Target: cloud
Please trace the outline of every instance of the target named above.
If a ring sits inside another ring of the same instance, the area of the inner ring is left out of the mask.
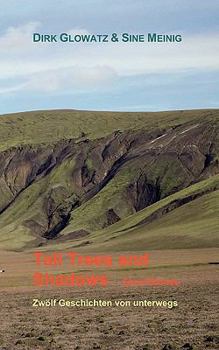
[[[7,94],[22,91],[32,92],[51,93],[59,91],[60,92],[64,91],[67,92],[80,92],[93,91],[97,89],[107,87],[109,88],[118,78],[116,72],[112,69],[106,66],[102,66],[84,67],[73,66],[73,67],[65,69],[47,71],[42,73],[34,74],[30,76],[23,82],[19,84],[16,82],[14,85],[0,88],[0,94]]]
[[[46,93],[69,91],[83,91],[101,89],[107,89],[120,79],[128,77],[144,76],[154,74],[172,74],[193,71],[219,70],[219,34],[214,32],[202,35],[184,35],[182,43],[161,43],[157,44],[147,43],[114,43],[94,44],[60,43],[50,44],[46,43],[38,44],[32,44],[32,33],[37,30],[42,30],[41,22],[31,22],[18,27],[9,27],[0,38],[0,93],[4,94],[22,91],[35,91]],[[90,34],[85,28],[73,28],[65,31],[72,34]],[[5,80],[11,79],[11,87],[5,86]]]
[[[25,49],[29,52],[31,45],[31,37],[30,35],[37,29],[41,26],[40,22],[30,22],[26,24],[16,27],[12,26],[8,27],[4,34],[0,37],[0,52],[2,53],[13,54],[17,54],[24,51]]]
[[[7,94],[9,95],[18,91],[25,90],[27,86],[27,83],[22,83],[20,84],[14,84],[13,86],[9,87],[3,87],[1,88],[0,86],[0,95],[4,95]]]
[[[94,90],[98,88],[102,88],[106,85],[110,85],[113,81],[117,79],[117,76],[114,70],[106,66],[81,67],[77,66],[74,66],[69,69],[56,70],[47,72],[43,74],[34,75],[29,81],[24,88],[30,90],[45,92],[66,91],[78,91],[80,90],[85,91],[89,90]]]

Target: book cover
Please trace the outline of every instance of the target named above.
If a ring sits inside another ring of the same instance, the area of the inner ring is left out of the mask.
[[[0,193],[0,350],[205,350],[216,350],[219,346],[218,326],[219,202],[219,34],[218,27],[219,1],[157,0],[114,1],[92,0],[77,1],[73,0],[8,1],[1,4],[0,21]]]

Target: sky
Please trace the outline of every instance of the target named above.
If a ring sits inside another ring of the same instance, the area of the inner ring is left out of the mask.
[[[86,0],[39,0],[35,1],[25,0],[0,0],[1,9],[0,14],[0,114],[31,110],[54,109],[110,110],[125,111],[150,111],[205,108],[219,108],[219,0],[202,1],[198,0]],[[32,43],[32,36],[34,32],[49,34],[58,34],[64,32],[72,34],[108,34],[115,33],[145,34],[149,32],[161,34],[181,34],[184,40],[180,43],[115,43]]]

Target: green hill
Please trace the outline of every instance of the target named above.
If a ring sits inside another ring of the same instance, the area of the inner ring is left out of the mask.
[[[88,248],[101,251],[141,250],[146,249],[166,249],[189,248],[196,248],[219,247],[219,241],[219,176],[214,176],[212,179],[203,181],[184,190],[178,192],[118,222],[104,230],[98,231],[91,237],[95,247]]]
[[[46,249],[73,247],[89,250],[100,250],[149,249],[218,246],[218,200],[219,110],[204,110],[146,113],[93,112],[82,111],[60,110],[58,111],[43,111],[13,114],[0,117],[0,248],[13,250],[40,247]]]

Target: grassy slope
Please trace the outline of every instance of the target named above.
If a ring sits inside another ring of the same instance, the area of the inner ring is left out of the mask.
[[[131,250],[154,249],[191,248],[214,247],[219,247],[219,241],[218,237],[219,227],[219,174],[207,180],[197,183],[162,200],[110,226],[105,229],[96,231],[88,239],[93,243],[82,248],[87,251],[114,251]],[[214,191],[206,194],[174,210],[155,221],[148,224],[144,224],[140,225],[141,221],[145,219],[158,210],[170,203],[174,200],[184,198],[190,195],[212,190]],[[88,229],[90,228],[85,219],[87,215],[81,207],[76,220],[77,229],[82,228]],[[73,247],[73,242],[70,243],[56,244],[52,246],[52,249],[63,249],[70,246]],[[83,240],[78,240],[74,242],[75,246],[87,240],[87,237]],[[65,230],[70,232],[70,226]]]
[[[33,235],[29,233],[29,229],[22,224],[23,221],[36,217],[40,218],[43,224],[45,219],[42,211],[44,198],[52,188],[62,187],[63,188],[70,192],[71,171],[76,161],[72,158],[71,160],[63,162],[60,166],[56,168],[47,176],[34,183],[22,192],[14,202],[0,217],[0,246],[9,249],[20,249],[27,243],[33,240]]]
[[[83,205],[72,212],[72,218],[69,225],[61,233],[66,234],[76,230],[85,229],[91,232],[98,232],[98,238],[108,239],[117,231],[127,230],[136,225],[146,217],[158,209],[175,199],[210,188],[217,186],[219,181],[217,176],[192,186],[187,189],[170,196],[139,212],[132,215],[132,209],[128,202],[124,197],[124,189],[130,181],[136,176],[137,170],[137,165],[129,164],[124,168],[95,196]],[[74,158],[70,161],[66,161],[56,168],[46,177],[41,179],[23,191],[14,203],[1,215],[0,226],[0,245],[4,247],[13,249],[20,248],[27,243],[32,240],[33,236],[29,231],[22,223],[26,220],[36,217],[40,218],[41,223],[45,223],[46,218],[43,213],[43,201],[45,197],[52,188],[63,187],[68,191],[72,191],[69,186],[71,179],[71,171],[74,164]],[[98,231],[103,224],[106,219],[106,208],[114,208],[121,218],[127,217],[119,222],[103,230]]]
[[[106,220],[106,213],[107,209],[113,209],[121,219],[133,214],[133,208],[125,196],[126,191],[128,184],[136,178],[139,172],[139,175],[143,168],[141,159],[137,159],[132,161],[120,170],[115,176],[99,193],[77,209],[72,212],[72,216],[69,224],[63,232],[65,234],[82,228],[92,232],[92,231],[97,230],[105,224]],[[168,184],[161,193],[161,197],[165,197],[170,189],[177,187],[181,184],[181,176],[174,176],[173,164],[167,158],[167,161],[160,162],[162,161],[155,162],[150,166],[146,164],[149,182],[154,182],[158,176],[162,179],[162,183],[167,183]],[[167,167],[170,167],[171,171],[163,174],[163,170]],[[181,172],[185,171],[182,167]]]
[[[61,139],[78,138],[82,137],[82,131],[87,137],[92,139],[109,134],[116,130],[141,129],[139,128],[149,129],[157,127],[163,127],[172,126],[185,123],[191,121],[195,121],[204,118],[210,122],[213,117],[219,119],[219,110],[201,110],[183,111],[161,112],[124,112],[95,112],[67,110],[53,110],[49,111],[41,111],[21,113],[0,116],[0,151],[14,145],[25,144],[51,143]]]
[[[140,250],[143,248],[157,249],[164,248],[171,248],[215,246],[219,246],[218,234],[219,230],[219,174],[207,180],[200,182],[174,194],[134,214],[129,216],[106,229],[97,231],[92,235],[91,239],[95,244],[87,249],[102,250],[122,250],[131,249]],[[217,191],[207,194],[181,207],[174,210],[152,223],[136,226],[143,220],[159,209],[177,199],[182,198],[211,189],[217,189]],[[81,228],[90,229],[85,219],[87,215],[86,208],[80,207],[78,211],[76,223],[77,229]],[[66,230],[70,230],[70,226]]]
[[[152,249],[166,249],[195,248],[219,247],[219,239],[218,235],[219,229],[219,189],[216,192],[210,193],[170,212],[161,218],[152,223],[139,226],[121,233],[113,233],[113,239],[107,234],[108,238],[104,237],[105,242],[102,242],[96,238],[97,242],[95,250],[110,250],[114,251]]]
[[[0,117],[0,137],[1,141],[0,150],[6,149],[7,147],[24,143],[29,143],[34,144],[52,142],[64,138],[81,137],[83,131],[90,138],[101,137],[118,129],[122,130],[143,128],[150,129],[157,127],[167,127],[190,122],[196,121],[200,119],[208,121],[219,119],[219,110],[213,110],[167,112],[151,113],[127,113],[105,112],[93,112],[67,111],[44,111],[14,114]],[[68,189],[69,173],[68,169],[72,169],[73,164],[69,164],[63,163],[60,167],[55,170],[49,177],[41,180],[33,185],[22,193],[11,207],[1,216],[0,227],[0,246],[10,249],[22,248],[26,242],[33,240],[29,230],[21,225],[22,220],[30,218],[33,213],[41,215],[42,201],[39,194],[46,193],[49,186],[54,186],[61,185]],[[98,229],[98,225],[95,225],[98,216],[100,221],[104,219],[101,215],[104,211],[105,207],[115,206],[119,209],[121,216],[133,214],[128,206],[121,205],[121,196],[122,190],[126,185],[128,180],[134,176],[132,169],[127,169],[127,172],[122,172],[107,186],[88,203],[84,205],[73,213],[74,221],[63,233],[67,233],[77,229],[84,228],[94,231]],[[141,215],[146,215],[166,202],[161,201],[143,211],[139,212],[104,230],[96,232],[94,235],[96,241],[108,239],[112,234],[118,230],[128,229],[134,224],[138,223],[141,219]]]
[[[126,167],[112,179],[110,183],[88,202],[81,206],[73,212],[72,219],[69,225],[65,230],[66,233],[71,231],[83,228],[92,231],[98,218],[106,207],[110,208],[111,206],[117,209],[120,213],[123,209],[119,200],[123,187],[127,186],[126,179],[130,180],[131,176],[134,176],[132,168]],[[211,178],[193,185],[185,189],[165,198],[154,204],[132,215],[127,217],[106,229],[103,232],[111,231],[109,232],[125,230],[140,223],[144,219],[155,211],[176,199],[185,197],[189,195],[199,193],[206,190],[217,187],[219,188],[219,174]],[[96,227],[98,227],[99,223],[96,223]]]

